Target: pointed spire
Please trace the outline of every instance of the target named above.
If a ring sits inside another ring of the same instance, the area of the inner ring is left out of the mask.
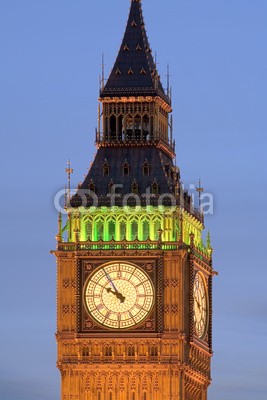
[[[131,0],[131,6],[128,20],[125,32],[117,58],[107,82],[101,92],[100,97],[141,96],[160,96],[168,103],[170,103],[169,99],[163,88],[158,75],[157,69],[147,37],[143,16],[141,0]]]

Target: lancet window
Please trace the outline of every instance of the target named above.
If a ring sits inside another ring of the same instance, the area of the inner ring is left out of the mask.
[[[157,196],[158,194],[159,189],[158,186],[157,182],[153,182],[152,186],[151,187],[152,194]]]
[[[142,226],[143,230],[142,228],[143,232],[143,239],[144,241],[149,239],[150,237],[149,226],[149,222],[147,219],[143,221]]]
[[[133,221],[131,224],[131,240],[136,240],[138,237],[138,223],[137,221]]]
[[[150,350],[150,355],[153,357],[157,357],[158,355],[158,347],[156,346],[152,346]]]
[[[129,174],[129,169],[130,171],[129,164],[126,160],[123,165],[123,174],[124,176],[128,176]]]
[[[104,140],[109,141],[152,141],[156,139],[163,139],[165,142],[168,141],[168,114],[162,107],[158,107],[155,103],[137,102],[121,103],[103,103],[103,124]],[[146,73],[144,68],[138,71],[141,75]],[[130,69],[128,73],[133,73],[134,71]]]
[[[134,357],[135,355],[135,347],[134,346],[130,346],[128,349],[128,356],[130,357]]]
[[[102,240],[104,239],[103,235],[104,231],[104,225],[103,220],[97,220],[96,222],[95,220],[94,227],[94,236],[96,240]]]
[[[108,226],[108,239],[111,240],[115,239],[115,229],[116,225],[114,220],[110,220],[112,221],[109,221]]]
[[[110,346],[106,346],[105,349],[105,356],[107,357],[111,357],[112,355],[112,347]]]
[[[107,161],[105,160],[104,164],[103,165],[103,176],[108,176],[109,174],[109,165]]]
[[[135,180],[132,184],[131,189],[133,194],[138,194],[138,184]]]
[[[122,241],[126,239],[126,223],[125,221],[121,221],[120,224],[120,241]]]
[[[146,160],[143,165],[143,174],[144,176],[148,176],[150,173],[150,167],[148,162]]]
[[[84,357],[88,357],[89,355],[89,348],[87,347],[83,347],[82,352],[82,356]]]
[[[92,222],[93,221],[89,220],[85,222],[86,226],[86,240],[92,240]]]

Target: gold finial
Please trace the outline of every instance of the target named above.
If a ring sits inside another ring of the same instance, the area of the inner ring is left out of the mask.
[[[56,238],[57,242],[61,242],[62,240],[62,215],[60,211],[58,218],[58,232],[56,236]]]
[[[199,185],[196,189],[196,190],[199,194],[199,209],[201,206],[201,195],[204,191],[204,189],[201,185],[201,179],[199,179]]]
[[[71,174],[74,172],[72,168],[71,167],[71,162],[72,161],[68,160],[67,167],[65,170],[67,174],[68,178],[68,186],[67,197],[67,201],[68,205],[70,204],[70,200],[71,186]]]

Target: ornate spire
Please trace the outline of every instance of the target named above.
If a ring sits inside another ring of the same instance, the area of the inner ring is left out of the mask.
[[[100,94],[101,98],[108,97],[133,96],[161,96],[168,104],[170,101],[164,90],[159,77],[156,66],[148,40],[143,17],[141,0],[132,0],[129,16],[125,32],[117,58],[107,82]]]

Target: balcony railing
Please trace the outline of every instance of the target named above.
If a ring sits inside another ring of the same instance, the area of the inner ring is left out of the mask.
[[[161,142],[166,146],[173,152],[175,151],[175,142],[168,139],[166,140],[161,133],[157,131],[153,133],[149,133],[149,131],[142,131],[139,129],[126,129],[128,130],[117,133],[115,132],[106,132],[108,133],[100,132],[96,132],[96,144],[99,145],[111,144],[116,145],[123,143],[124,144],[137,144],[141,145],[154,144]]]
[[[160,250],[164,251],[169,250],[178,250],[181,243],[175,242],[162,242],[149,240],[145,241],[133,240],[135,241],[127,241],[125,240],[121,241],[117,241],[113,240],[107,241],[100,240],[96,242],[89,240],[85,242],[58,242],[58,251],[75,251],[84,250],[88,251],[111,250]]]

